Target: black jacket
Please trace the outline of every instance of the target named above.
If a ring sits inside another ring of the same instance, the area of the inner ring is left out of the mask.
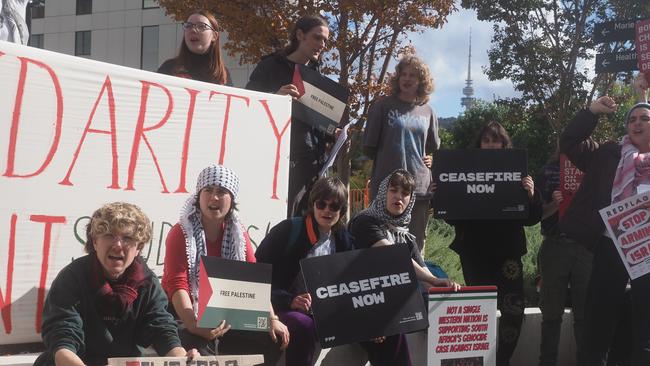
[[[295,217],[283,221],[273,227],[260,244],[255,253],[257,261],[261,263],[269,263],[273,265],[272,274],[272,287],[271,300],[275,311],[286,311],[290,309],[291,302],[298,293],[292,293],[292,286],[300,274],[300,260],[306,257],[312,246],[307,234],[304,217]],[[333,234],[337,253],[353,249],[351,235],[344,229]],[[317,224],[312,217],[315,230],[317,230]]]
[[[611,204],[611,194],[613,182],[621,155],[621,146],[614,142],[599,144],[591,139],[590,136],[598,124],[598,116],[587,110],[582,110],[574,118],[565,129],[560,138],[560,148],[562,153],[566,154],[573,164],[584,173],[581,184],[560,222],[560,229],[573,239],[590,249],[605,232],[605,227],[598,211]]]
[[[295,63],[289,60],[282,53],[275,53],[263,57],[251,74],[246,89],[270,93],[275,93],[283,86],[292,83]],[[296,119],[292,119],[290,145],[290,159],[294,161],[298,160],[324,162],[326,142],[333,142],[333,139],[305,122]],[[311,62],[308,66],[316,70],[318,65]]]

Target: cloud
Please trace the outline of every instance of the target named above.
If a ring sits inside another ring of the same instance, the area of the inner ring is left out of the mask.
[[[465,86],[465,80],[467,76],[467,65],[469,34],[470,26],[472,30],[472,54],[471,75],[473,80],[474,94],[475,98],[491,101],[495,97],[505,98],[518,95],[510,80],[489,81],[483,70],[489,63],[487,52],[490,46],[493,32],[492,23],[478,21],[475,11],[462,9],[448,17],[448,21],[442,28],[429,30],[421,34],[412,34],[410,38],[419,56],[424,59],[431,69],[437,89],[431,97],[431,103],[440,117],[452,117],[462,113],[463,109],[459,99],[463,97],[462,90]]]

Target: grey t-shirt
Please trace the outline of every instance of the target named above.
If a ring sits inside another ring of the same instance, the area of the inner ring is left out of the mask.
[[[433,109],[428,105],[416,105],[402,101],[395,96],[389,96],[374,103],[370,110],[364,133],[363,141],[364,149],[376,151],[375,156],[369,156],[374,160],[371,178],[370,194],[373,199],[377,192],[379,185],[384,178],[396,169],[402,168],[414,175],[416,183],[415,193],[419,197],[424,197],[431,182],[431,170],[421,161],[426,153],[432,152],[439,147],[440,141],[438,134],[438,121]]]

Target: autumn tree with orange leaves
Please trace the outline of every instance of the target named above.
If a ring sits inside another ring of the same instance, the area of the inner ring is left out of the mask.
[[[222,27],[228,34],[228,40],[223,46],[231,55],[240,57],[242,63],[257,63],[262,56],[283,48],[288,42],[288,36],[292,25],[300,16],[318,14],[328,20],[331,33],[327,51],[323,55],[321,73],[334,78],[341,85],[350,90],[349,108],[342,122],[352,122],[359,126],[365,121],[370,103],[379,95],[387,91],[389,63],[401,55],[417,52],[408,39],[409,34],[420,32],[428,28],[439,28],[445,23],[448,15],[455,9],[453,0],[368,0],[364,1],[284,0],[159,0],[159,4],[178,20],[182,22],[193,9],[209,9],[216,14]],[[338,175],[346,182],[349,177],[349,153],[342,152],[338,164]]]

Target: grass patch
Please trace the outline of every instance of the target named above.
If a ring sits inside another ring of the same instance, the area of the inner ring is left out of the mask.
[[[459,256],[452,250],[448,248],[454,237],[454,228],[442,220],[430,218],[427,228],[427,236],[425,250],[425,259],[430,261],[440,266],[454,281],[465,284],[460,263]],[[524,290],[526,307],[538,307],[538,295],[535,288],[535,278],[537,274],[537,255],[542,239],[540,232],[539,223],[537,225],[525,228],[527,240],[527,253],[522,259],[524,270]]]

